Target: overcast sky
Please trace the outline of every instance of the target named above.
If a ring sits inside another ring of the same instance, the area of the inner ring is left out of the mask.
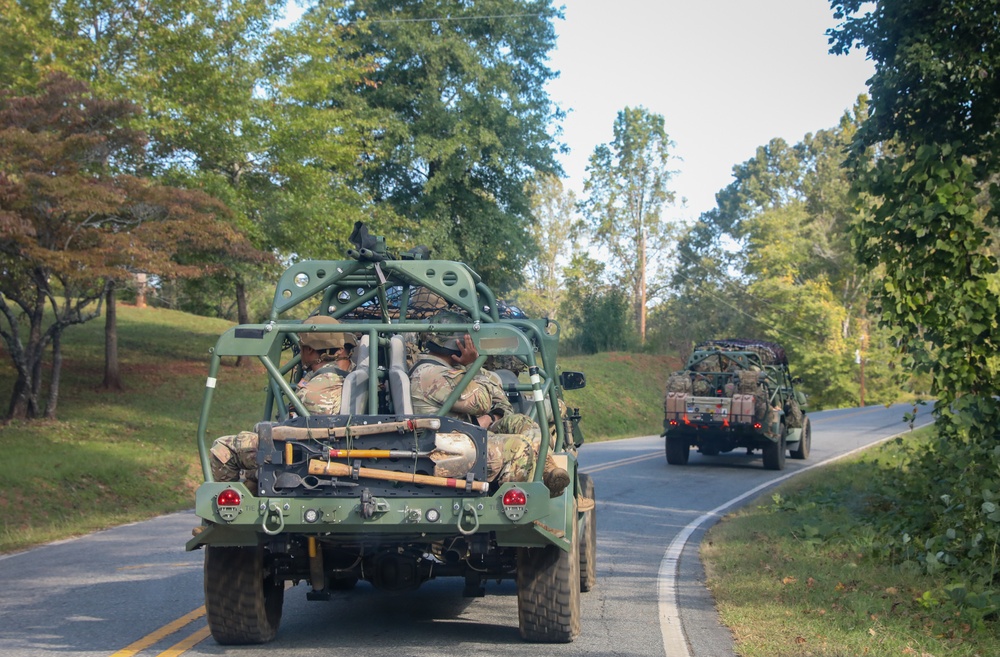
[[[678,171],[670,186],[679,198],[687,197],[688,207],[666,211],[665,216],[691,220],[715,205],[714,194],[731,182],[732,167],[751,158],[757,147],[778,136],[797,144],[806,134],[835,126],[844,112],[851,108],[874,70],[861,51],[847,56],[828,55],[826,30],[836,26],[827,0],[565,0],[565,20],[556,22],[558,41],[549,65],[561,75],[550,86],[550,96],[567,113],[562,139],[573,151],[561,159],[568,177],[563,183],[580,194],[588,158],[596,145],[611,142],[616,113],[625,107],[642,106],[663,117],[678,160],[671,168]]]

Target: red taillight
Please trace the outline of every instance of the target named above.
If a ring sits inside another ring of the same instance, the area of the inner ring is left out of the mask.
[[[760,429],[762,428],[762,424],[758,423],[754,423],[753,425],[754,429]]]
[[[241,502],[241,497],[239,493],[232,489],[227,489],[218,495],[217,502],[217,506],[239,506]]]
[[[503,506],[526,506],[526,495],[523,490],[516,488],[512,488],[503,495],[502,502]]]

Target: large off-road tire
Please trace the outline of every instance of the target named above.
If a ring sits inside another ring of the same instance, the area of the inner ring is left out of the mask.
[[[264,547],[229,547],[207,546],[205,550],[204,573],[205,604],[208,624],[213,638],[222,645],[258,644],[268,642],[276,635],[281,619],[284,594],[283,582],[276,582],[264,569]]]
[[[796,459],[803,460],[808,458],[811,448],[811,423],[807,415],[803,420],[800,439],[798,446],[795,450],[790,450],[789,454],[791,458]]]
[[[769,442],[762,450],[764,468],[770,470],[783,470],[785,466],[787,446],[786,445],[786,430],[784,424],[779,425],[779,440],[772,443]]]
[[[665,450],[667,463],[673,465],[685,465],[689,462],[690,446],[687,438],[667,435],[666,440]]]
[[[580,592],[587,592],[593,589],[597,582],[597,569],[596,560],[597,542],[596,507],[584,513],[580,523],[579,535],[580,575]],[[590,499],[596,500],[594,482],[588,474],[579,474],[582,495]]]
[[[570,538],[571,552],[565,552],[553,544],[542,548],[519,548],[517,554],[517,579],[519,628],[521,637],[527,641],[543,643],[569,643],[580,633],[580,561],[577,523],[573,523],[573,534]]]

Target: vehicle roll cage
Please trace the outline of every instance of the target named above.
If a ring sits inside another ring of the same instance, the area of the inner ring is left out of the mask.
[[[443,326],[427,321],[436,309],[417,309],[412,303],[414,291],[430,292],[451,310],[460,310],[470,318],[467,324],[447,324],[448,331],[469,333],[479,354],[438,414],[444,417],[490,356],[516,356],[526,364],[530,380],[504,386],[507,392],[526,394],[530,405],[526,413],[540,425],[542,437],[538,460],[542,463],[550,449],[573,447],[573,437],[568,435],[559,413],[560,380],[555,367],[560,326],[553,320],[501,316],[495,294],[470,267],[461,262],[430,260],[331,260],[299,261],[288,268],[279,279],[267,323],[236,325],[224,333],[210,351],[209,371],[198,428],[197,437],[205,479],[211,481],[207,435],[208,417],[223,357],[257,357],[268,373],[268,382],[261,421],[286,421],[292,408],[299,417],[310,417],[288,382],[301,360],[298,350],[300,332],[353,333],[368,352],[356,363],[368,392],[363,410],[349,409],[347,414],[379,415],[380,383],[389,388],[391,369],[399,369],[399,357],[386,356],[402,343],[398,336],[441,331]],[[341,320],[339,324],[317,324],[293,317],[297,309],[300,315],[327,315]],[[283,363],[281,354],[291,348],[293,356]],[[550,423],[555,429],[555,442],[550,446]],[[403,405],[397,403],[392,413],[402,415]]]

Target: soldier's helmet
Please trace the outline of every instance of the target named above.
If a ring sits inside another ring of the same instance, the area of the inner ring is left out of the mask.
[[[437,331],[424,333],[422,339],[424,347],[428,352],[444,355],[461,356],[460,344],[465,334],[465,330],[451,331],[444,329]],[[451,324],[468,324],[471,319],[459,313],[452,311],[439,311],[428,320],[431,325],[435,326]]]
[[[317,351],[336,350],[346,345],[352,347],[356,346],[357,341],[353,333],[347,332],[313,332],[308,331],[300,333],[300,344],[310,347]],[[319,325],[332,324],[341,324],[337,319],[323,315],[319,315],[305,319],[303,324],[315,324]]]

